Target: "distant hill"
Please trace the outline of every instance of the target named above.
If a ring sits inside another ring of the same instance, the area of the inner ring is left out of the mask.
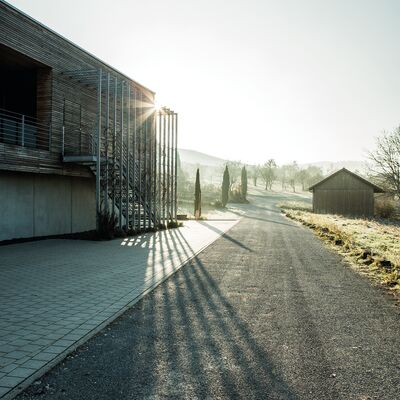
[[[190,164],[193,168],[198,165],[210,168],[219,168],[224,166],[227,160],[193,150],[183,149],[179,149],[179,153],[180,159],[183,164]],[[323,161],[300,164],[298,165],[302,168],[306,168],[309,166],[316,166],[322,169],[322,170],[325,175],[345,167],[351,171],[363,174],[367,171],[366,163],[362,161],[348,160],[346,161],[333,162],[331,161]]]
[[[182,163],[191,164],[198,164],[203,166],[218,167],[223,166],[226,162],[226,160],[216,157],[203,153],[193,150],[183,149],[179,149],[179,153],[180,159]]]

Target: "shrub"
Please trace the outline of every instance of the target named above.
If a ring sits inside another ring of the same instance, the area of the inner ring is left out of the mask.
[[[213,206],[218,209],[225,208],[220,200],[217,200],[213,203],[212,204]]]
[[[172,220],[169,220],[167,224],[167,228],[170,229],[178,228],[183,226],[183,223]]]
[[[396,209],[393,201],[389,199],[385,198],[380,198],[382,199],[377,199],[375,203],[375,215],[381,218],[389,219],[390,218],[394,217]]]
[[[98,214],[98,234],[99,238],[109,240],[113,239],[116,235],[117,231],[118,218],[114,215],[113,215],[108,212],[102,212]]]
[[[312,210],[312,205],[309,203],[301,201],[285,201],[287,202],[283,202],[278,205],[280,208],[285,209],[301,211],[307,211],[311,212]]]
[[[140,233],[141,232],[137,229],[135,229],[131,228],[127,230],[126,235],[129,236],[134,236]]]
[[[244,203],[246,202],[242,195],[241,190],[239,187],[238,189],[234,189],[230,191],[229,196],[229,202],[232,203]]]
[[[114,235],[115,238],[123,238],[127,237],[126,228],[121,228],[117,227],[115,230]]]

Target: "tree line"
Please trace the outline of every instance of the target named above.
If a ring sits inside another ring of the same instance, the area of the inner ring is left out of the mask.
[[[270,159],[263,164],[262,164],[249,167],[249,174],[253,182],[253,186],[258,186],[261,180],[265,190],[271,191],[275,183],[279,184],[282,190],[289,190],[296,191],[296,187],[300,186],[302,191],[306,191],[310,186],[324,178],[323,173],[321,168],[314,166],[301,167],[295,162],[288,164],[278,166],[274,159]]]

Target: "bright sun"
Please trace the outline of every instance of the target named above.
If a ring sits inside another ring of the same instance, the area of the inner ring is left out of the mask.
[[[156,101],[154,104],[154,108],[156,111],[160,111],[162,108],[161,104]]]

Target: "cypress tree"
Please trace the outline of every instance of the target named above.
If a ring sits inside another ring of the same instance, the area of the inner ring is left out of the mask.
[[[228,201],[230,184],[230,179],[228,167],[227,165],[224,171],[222,186],[222,199],[221,197],[222,206],[225,207]]]
[[[241,194],[243,199],[246,200],[247,194],[247,187],[248,189],[247,180],[247,171],[244,165],[241,172]]]
[[[198,168],[196,173],[195,190],[194,210],[194,214],[196,218],[197,219],[201,217],[201,196],[200,177],[199,168]]]

